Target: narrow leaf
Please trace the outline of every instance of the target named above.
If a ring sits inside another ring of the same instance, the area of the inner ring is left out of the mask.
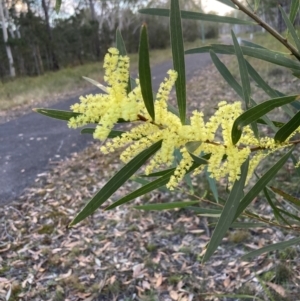
[[[291,158],[293,162],[295,169],[295,170],[299,178],[300,176],[300,167],[298,166],[296,167],[297,164],[299,160],[294,157],[296,156],[292,155]]]
[[[146,184],[150,183],[150,181],[140,177],[133,177],[131,180],[137,183],[142,185],[146,185]]]
[[[292,36],[298,51],[299,53],[300,51],[300,40],[298,36],[294,27],[289,18],[285,12],[282,8],[281,5],[278,5],[280,11],[282,15],[286,25],[288,29]]]
[[[257,83],[257,85],[261,88],[272,98],[281,97],[286,96],[286,95],[276,90],[271,88],[258,73],[247,60],[247,65],[248,71],[253,80]],[[293,116],[294,115],[291,109],[286,105],[285,104],[282,108],[289,116]],[[271,128],[275,131],[277,130],[273,127]],[[292,105],[294,106],[294,102]]]
[[[232,8],[237,9],[237,7],[229,0],[216,0],[219,1],[221,3],[222,3]]]
[[[244,40],[242,40],[242,44],[245,46],[257,48],[264,49],[268,49],[264,47],[263,46],[250,41]]]
[[[227,82],[235,91],[242,99],[243,97],[243,90],[241,86],[236,80],[228,69],[221,61],[216,54],[212,51],[210,51],[210,54],[213,62],[220,73]],[[276,126],[275,128],[272,122],[267,116],[263,116],[260,120],[271,127],[275,132],[276,130]],[[251,97],[250,100],[252,105],[256,105],[256,103]],[[248,66],[247,64],[247,68],[248,70]],[[252,67],[250,64],[249,65]]]
[[[293,147],[284,155],[266,172],[256,183],[242,199],[236,212],[235,219],[241,215],[244,210],[248,207],[253,200],[266,186],[275,176],[280,169],[285,163],[292,153],[294,147]]]
[[[249,74],[252,78],[257,84],[260,88],[264,90],[270,97],[275,98],[280,96],[278,92],[270,87],[268,84],[259,74],[248,61],[246,61],[247,67]]]
[[[147,193],[157,189],[167,184],[169,181],[174,171],[171,171],[159,178],[147,184],[146,184],[133,192],[120,199],[104,209],[106,210],[110,210],[124,204],[129,202],[134,199]]]
[[[136,80],[134,78],[130,77],[130,83],[131,89],[133,89],[137,87]]]
[[[119,54],[123,56],[126,56],[127,54],[126,47],[121,33],[119,29],[120,28],[117,28],[116,33],[116,46],[119,51]]]
[[[277,128],[281,128],[284,124],[284,123],[272,120],[273,121],[271,121],[273,125]],[[258,119],[257,122],[258,123],[267,125],[267,123],[262,119]]]
[[[216,183],[216,180],[214,178],[210,177],[210,173],[207,171],[207,167],[205,170],[205,174],[208,182],[209,184],[210,189],[217,203],[219,203],[218,191]]]
[[[213,50],[210,50],[210,55],[211,57],[213,62],[220,73],[227,82],[242,99],[243,97],[243,91],[241,86],[235,79],[232,75],[231,73],[221,60],[218,57]]]
[[[244,58],[243,53],[235,35],[233,31],[231,31],[235,52],[237,57],[240,74],[242,84],[243,98],[245,102],[247,110],[250,106],[250,98],[251,92],[250,83],[246,62]]]
[[[274,139],[278,142],[282,142],[286,141],[291,134],[300,126],[300,110],[299,112],[295,114],[293,118],[291,119],[279,129],[275,135]]]
[[[204,21],[222,23],[234,24],[249,25],[255,25],[255,23],[251,21],[243,20],[237,18],[222,16],[215,15],[211,14],[207,14],[198,12],[194,12],[181,10],[181,15],[182,19],[186,19]],[[158,16],[169,17],[170,13],[169,9],[155,8],[148,8],[146,9],[142,9],[138,11],[142,14],[153,15],[154,15]]]
[[[81,134],[94,134],[94,133],[96,129],[94,128],[84,128],[81,130]]]
[[[122,131],[112,130],[109,134],[107,138],[113,138],[121,136],[121,135],[126,132]],[[95,130],[95,128],[84,128],[81,130],[81,134],[94,134]]]
[[[152,88],[152,81],[150,65],[149,52],[148,38],[147,29],[146,25],[144,24],[141,29],[139,49],[139,75],[142,97],[143,95],[143,100],[146,108],[153,121],[155,120],[155,115],[154,102]]]
[[[56,0],[55,5],[55,10],[57,14],[59,13],[61,6],[62,0]]]
[[[133,208],[140,210],[150,211],[153,210],[159,211],[166,210],[181,208],[183,208],[199,203],[199,201],[187,201],[183,202],[178,202],[166,203],[150,204],[146,205],[134,206]]]
[[[266,198],[269,204],[273,211],[275,217],[278,221],[278,223],[280,218],[285,224],[290,225],[288,221],[283,217],[278,209],[274,203],[273,203],[271,198],[265,186],[263,189],[263,190]]]
[[[119,137],[123,134],[127,132],[122,131],[117,131],[113,130],[108,134],[107,138],[114,138]]]
[[[262,48],[258,48],[245,46],[241,46],[244,55],[252,57],[272,63],[278,65],[282,66],[299,71],[300,69],[300,62],[291,59],[286,57],[285,55],[290,55],[287,53],[283,53]],[[185,51],[186,54],[204,53],[208,52],[212,50],[217,53],[222,54],[226,54],[230,55],[235,54],[234,46],[230,45],[218,44],[213,44],[211,45],[205,46],[198,48],[190,49]]]
[[[162,171],[155,172],[147,175],[139,175],[139,177],[160,177],[165,175],[170,172],[174,172],[176,168],[169,168],[171,169],[167,169]]]
[[[246,261],[250,259],[251,258],[256,257],[264,253],[270,252],[273,251],[280,250],[296,245],[300,243],[300,238],[294,238],[287,241],[282,242],[273,244],[259,249],[251,252],[247,254],[242,256],[241,259]]]
[[[286,200],[298,206],[300,206],[300,199],[297,198],[277,188],[271,186],[270,189],[275,193],[281,196]]]
[[[132,180],[133,181],[140,184],[144,186],[145,185],[147,185],[151,183],[151,181],[144,179],[146,178],[137,177],[133,177]],[[170,191],[164,186],[160,186],[162,187],[158,187],[157,190],[165,193],[167,193]]]
[[[187,143],[186,144],[185,146],[189,153],[194,153],[200,146],[202,142],[200,141],[191,141]]]
[[[183,180],[187,185],[189,188],[189,193],[193,195],[195,194],[193,193],[195,193],[193,184],[191,176],[192,175],[186,174],[183,179]]]
[[[178,109],[173,106],[173,105],[169,103],[167,104],[168,108],[168,112],[169,111],[175,115],[179,117],[179,113]]]
[[[147,160],[160,149],[162,141],[158,141],[150,147],[139,154],[121,169],[108,181],[86,205],[77,215],[73,220],[68,226],[69,228],[73,226],[92,214],[98,208],[114,193],[143,165],[144,165]]]
[[[138,177],[134,177],[133,179],[132,177],[132,181],[133,181],[142,185],[143,186],[147,185],[151,183],[151,181],[150,181],[145,178]],[[154,190],[162,191],[163,193],[167,193],[170,191],[163,185],[157,188],[153,189]],[[119,201],[120,200],[116,201],[119,202]],[[106,207],[105,210],[107,210]],[[134,190],[133,192],[135,192]]]
[[[241,174],[240,179],[235,181],[229,196],[222,211],[222,212],[207,248],[206,252],[203,258],[203,262],[207,261],[213,254],[221,242],[226,233],[230,226],[233,220],[240,201],[242,198],[244,193],[243,191],[247,175],[249,163],[249,158],[244,163],[241,168]]]
[[[260,2],[260,0],[255,0],[255,4],[254,9],[255,12],[258,10]]]
[[[220,209],[203,208],[191,206],[187,208],[195,212],[199,215],[202,216],[219,217],[221,214],[222,210]]]
[[[296,110],[300,110],[300,102],[297,101],[297,102],[292,103],[291,106],[293,106]]]
[[[149,192],[159,188],[165,185],[169,182],[170,178],[173,174],[175,170],[175,167],[174,169],[170,169],[165,171],[166,172],[164,175],[159,178],[141,187],[135,191],[120,199],[111,205],[104,209],[106,210],[110,210],[114,208],[130,201]],[[193,164],[187,172],[187,174],[191,172],[201,165],[200,164],[194,163]]]
[[[251,108],[245,112],[240,115],[234,122],[232,129],[232,140],[233,144],[236,144],[239,140],[242,134],[242,130],[244,126],[246,126],[250,124],[271,111],[275,108],[280,107],[284,105],[292,102],[299,98],[299,95],[291,95],[293,96],[288,96],[276,98],[266,101]]]
[[[182,30],[181,13],[180,14],[179,0],[172,0],[170,4],[170,33],[172,53],[174,70],[178,73],[178,77],[175,84],[176,92],[177,103],[179,111],[180,119],[182,124],[185,124],[186,114],[186,86],[185,67],[184,50]]]
[[[192,157],[194,162],[201,165],[204,165],[208,164],[208,161],[202,157],[199,157],[191,153],[189,153],[191,157]]]
[[[300,222],[300,218],[298,216],[291,213],[287,211],[280,208],[278,208],[279,211],[283,214],[284,214],[293,219],[293,223],[295,224],[297,223],[299,226]],[[291,227],[292,227],[290,223],[287,224]],[[297,220],[299,222],[296,222]]]
[[[300,7],[300,1],[298,0],[292,0],[291,4],[290,11],[289,19],[292,24],[294,23],[296,17]]]
[[[265,227],[266,225],[265,223],[251,222],[253,223],[249,222],[235,222],[229,227],[233,228],[242,229],[248,229],[260,227]]]
[[[77,113],[70,111],[58,110],[52,109],[36,108],[32,110],[43,115],[56,119],[68,121],[73,117],[77,117],[77,116],[81,115],[81,113]]]
[[[81,115],[81,113],[77,113],[75,112],[62,110],[50,109],[38,108],[34,108],[33,111],[52,118],[61,120],[68,121],[73,117],[77,117],[77,116]],[[127,123],[130,122],[123,119],[120,119],[116,122],[119,123]]]
[[[90,78],[83,76],[82,77],[82,78],[89,82],[97,87],[105,93],[107,93],[107,87],[106,87],[100,83]]]
[[[220,73],[227,82],[239,96],[243,99],[244,99],[244,94],[243,89],[233,76],[228,69],[221,61],[215,53],[212,50],[209,52],[213,62]],[[272,122],[267,116],[263,116],[262,119],[265,123],[269,125],[275,131],[277,130],[276,129],[272,123]],[[258,136],[258,132],[257,127],[256,125],[253,125],[255,132],[256,136]],[[251,98],[249,99],[252,105],[256,105],[256,102]]]

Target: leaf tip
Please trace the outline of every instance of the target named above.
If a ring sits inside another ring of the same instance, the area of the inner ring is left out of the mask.
[[[72,222],[70,223],[66,226],[66,229],[69,230],[73,227],[73,222]]]

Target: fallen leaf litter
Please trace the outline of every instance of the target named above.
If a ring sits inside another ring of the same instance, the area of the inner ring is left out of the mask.
[[[99,144],[95,143],[84,151],[54,165],[51,170],[37,176],[35,184],[26,190],[20,198],[8,206],[0,208],[0,300],[167,300],[223,300],[212,294],[237,293],[264,296],[264,290],[258,278],[274,270],[282,260],[276,254],[260,256],[253,261],[247,262],[240,261],[239,257],[247,252],[272,243],[288,239],[288,234],[272,228],[257,228],[249,232],[244,241],[233,243],[226,237],[210,261],[204,265],[200,263],[212,230],[207,224],[207,220],[188,210],[179,210],[160,212],[146,212],[134,210],[131,206],[148,202],[163,202],[182,199],[183,195],[164,192],[154,192],[129,204],[110,211],[97,210],[95,214],[68,231],[66,226],[81,208],[93,195],[119,168],[119,162],[116,155],[104,156],[98,150]],[[208,111],[212,109],[212,104],[223,99],[237,99],[236,95],[227,86],[214,68],[208,67],[203,73],[196,76],[189,82],[188,92],[193,106]],[[289,267],[290,275],[288,283],[279,283],[271,276],[266,285],[280,296],[294,300],[300,294],[300,252],[298,247],[294,256],[283,260],[284,264]],[[123,196],[137,185],[129,182],[115,194],[107,204]],[[264,203],[261,208],[267,211],[266,216],[271,215]],[[145,299],[152,295],[154,299]]]

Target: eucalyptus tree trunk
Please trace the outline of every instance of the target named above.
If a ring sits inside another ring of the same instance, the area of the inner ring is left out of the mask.
[[[0,0],[0,17],[2,25],[3,37],[7,55],[9,63],[10,76],[13,77],[17,76],[16,75],[14,66],[14,62],[12,53],[11,48],[8,44],[7,42],[8,40],[8,34],[7,30],[5,16],[4,18],[3,4],[2,0]]]
[[[91,18],[93,21],[96,20],[95,11],[94,4],[93,0],[89,0],[90,11],[91,13]]]
[[[48,10],[48,8],[45,0],[42,0],[42,7],[44,11],[46,25],[48,37],[49,45],[48,43],[49,52],[50,52],[52,68],[50,68],[54,71],[59,70],[59,65],[54,49],[53,44],[53,40],[52,31],[50,25]]]

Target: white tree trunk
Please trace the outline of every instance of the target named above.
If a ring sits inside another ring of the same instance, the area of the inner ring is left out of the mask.
[[[11,77],[15,77],[16,74],[15,73],[14,62],[10,46],[7,43],[8,39],[8,35],[7,30],[5,16],[4,18],[3,5],[2,0],[0,0],[0,20],[2,24],[2,28],[3,34],[4,42],[9,63],[10,75]]]

